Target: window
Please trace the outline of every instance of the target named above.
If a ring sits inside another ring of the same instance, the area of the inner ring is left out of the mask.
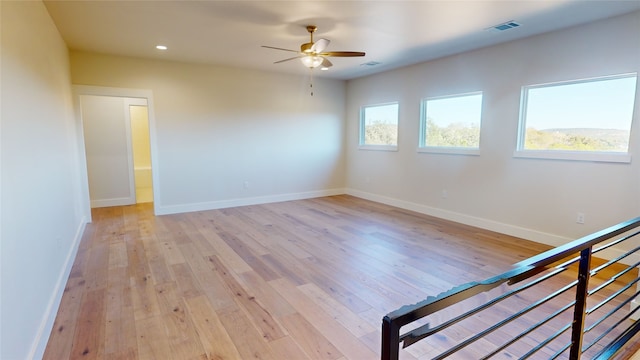
[[[398,126],[398,112],[399,106],[396,101],[395,103],[382,104],[378,105],[364,106],[361,108],[360,121],[360,139],[359,144],[362,149],[397,150]]]
[[[630,162],[628,151],[636,90],[637,73],[622,75],[541,85],[524,86],[522,92],[519,137],[516,156],[558,159],[622,162]]]
[[[482,110],[482,92],[471,93],[424,99],[422,103],[420,145],[419,151],[432,152],[440,152],[466,154],[479,154],[481,120]]]

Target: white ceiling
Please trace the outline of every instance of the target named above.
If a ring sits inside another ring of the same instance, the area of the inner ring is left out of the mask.
[[[395,1],[271,1],[267,0],[251,1],[71,1],[45,0],[45,5],[70,49],[154,59],[224,65],[263,70],[305,74],[307,70],[296,60],[278,64],[272,63],[296,54],[260,47],[266,45],[296,50],[309,39],[305,25],[319,26],[314,39],[325,38],[332,40],[327,51],[365,51],[364,58],[331,58],[334,65],[329,71],[314,70],[314,76],[350,79],[490,45],[640,10],[640,0],[611,1],[579,0],[545,0]],[[502,32],[488,31],[488,27],[513,20],[523,26]],[[154,49],[158,43],[170,48],[165,52]],[[360,64],[374,61],[382,64],[374,66],[365,66]],[[639,34],[620,34],[637,40]]]

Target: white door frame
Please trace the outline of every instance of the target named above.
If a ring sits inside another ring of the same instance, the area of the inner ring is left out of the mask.
[[[114,97],[131,98],[139,98],[146,99],[148,112],[150,143],[154,206],[154,215],[158,212],[160,196],[160,183],[158,177],[158,169],[155,115],[152,91],[144,89],[119,88],[81,85],[73,85],[73,91],[74,103],[76,114],[76,128],[78,139],[79,161],[79,175],[81,179],[83,211],[89,222],[91,222],[91,208],[88,179],[84,133],[80,97],[82,95],[110,96]],[[126,111],[129,110],[127,105]]]

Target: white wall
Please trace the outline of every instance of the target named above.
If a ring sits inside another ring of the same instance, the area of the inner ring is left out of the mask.
[[[154,169],[157,174],[160,196],[155,199],[157,212],[161,214],[324,195],[342,192],[344,185],[344,131],[345,81],[315,79],[313,98],[308,91],[308,78],[223,67],[137,59],[95,54],[71,52],[72,80],[74,84],[152,90],[154,100],[155,126],[151,133],[158,151]]]
[[[1,267],[1,343],[0,358],[4,360],[39,358],[43,353],[84,225],[79,196],[80,192],[75,128],[70,81],[68,51],[42,2],[24,2],[1,1],[1,138],[1,253],[0,257]]]
[[[640,11],[633,14],[487,48],[347,82],[347,186],[352,194],[554,245],[580,237],[640,214],[640,99],[636,100],[635,119],[631,142],[632,164],[621,164],[513,158],[516,145],[521,85],[525,85],[640,71],[640,43],[636,40],[640,30]],[[482,90],[484,99],[480,156],[445,155],[417,153],[419,126],[420,100],[425,97],[463,93]],[[384,152],[357,150],[359,106],[398,100],[400,104],[399,133],[399,152]],[[586,224],[576,224],[577,212],[586,213]],[[445,188],[448,193],[447,199],[440,196]]]

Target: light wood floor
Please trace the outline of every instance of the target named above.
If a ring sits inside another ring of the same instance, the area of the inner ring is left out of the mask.
[[[504,271],[512,264],[547,249],[542,245],[441,220],[348,196],[315,199],[155,217],[150,204],[92,210],[94,222],[87,227],[64,294],[45,354],[44,359],[379,359],[381,318],[388,312],[472,280],[480,280]],[[427,352],[410,348],[401,351],[401,359],[427,359]]]

